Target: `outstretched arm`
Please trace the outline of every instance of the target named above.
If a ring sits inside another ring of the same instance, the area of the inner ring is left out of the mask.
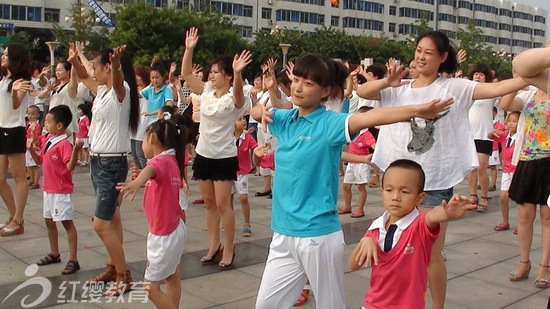
[[[449,202],[443,201],[441,205],[436,207],[427,213],[425,217],[426,223],[430,229],[436,228],[440,223],[448,221],[452,219],[456,219],[461,217],[469,210],[475,209],[476,205],[471,203],[470,199],[465,196],[454,195]]]
[[[387,77],[378,80],[372,81],[365,83],[358,88],[357,91],[358,96],[366,99],[373,100],[381,100],[381,95],[380,91],[388,87],[396,87],[409,83],[407,82],[402,82],[402,79],[406,77],[409,72],[402,66],[397,67],[393,58],[390,58],[389,63],[393,64],[388,66],[388,70]]]
[[[199,38],[198,33],[198,28],[192,27],[186,32],[185,43],[185,49],[184,54],[182,60],[181,70],[181,74],[186,82],[189,88],[193,90],[193,92],[199,95],[203,93],[204,83],[198,77],[193,74],[193,67],[192,60],[194,48],[196,47]]]
[[[473,94],[473,100],[494,98],[503,96],[510,93],[515,92],[524,88],[529,85],[526,81],[519,77],[516,77],[511,79],[503,80],[497,83],[479,83],[475,86]]]
[[[123,195],[123,198],[128,198],[126,197],[131,196],[131,200],[133,201],[136,194],[140,187],[145,184],[148,180],[156,176],[156,171],[154,167],[150,166],[146,166],[139,174],[134,180],[129,183],[117,183],[116,189],[120,191]]]

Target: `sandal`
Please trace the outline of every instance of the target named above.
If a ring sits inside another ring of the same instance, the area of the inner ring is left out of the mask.
[[[471,198],[470,200],[472,203],[473,204],[477,205],[479,201],[477,194],[470,194],[470,196],[474,198],[473,199]]]
[[[379,175],[377,174],[373,174],[371,179],[368,185],[371,189],[372,188],[378,187],[379,179]]]
[[[211,256],[206,255],[206,256],[201,257],[200,262],[203,265],[211,265],[217,263],[222,260],[223,248],[221,242],[215,254]]]
[[[365,216],[364,212],[365,211],[361,209],[357,209],[356,211],[351,214],[351,218],[360,218]]]
[[[13,219],[13,217],[8,217],[8,220],[4,223],[0,224],[0,230],[1,230],[8,225],[10,224]]]
[[[520,263],[527,264],[528,264],[528,266],[527,270],[524,274],[520,274],[518,271],[514,271],[509,274],[509,280],[513,282],[516,282],[524,280],[528,278],[531,269],[531,265],[529,260],[525,261],[520,261]]]
[[[86,281],[86,284],[91,284],[103,282],[111,282],[116,281],[116,275],[117,275],[115,266],[111,264],[106,264],[106,266],[103,272],[98,275],[97,275]]]
[[[535,287],[541,289],[546,289],[546,288],[550,287],[550,284],[548,280],[549,279],[537,278],[534,282]],[[545,265],[539,264],[541,268],[545,268],[547,273],[550,266],[550,265]]]
[[[478,201],[477,208],[477,212],[486,212],[488,207],[489,198],[487,197],[481,196],[479,202]],[[483,200],[487,201],[486,202],[486,204],[483,204],[479,203]]]
[[[224,261],[223,260],[219,262],[218,267],[218,269],[222,271],[229,270],[233,268],[234,268],[235,251],[235,247],[233,253],[232,257],[231,262],[228,263]]]
[[[491,185],[488,187],[488,191],[493,192],[491,191],[496,191],[496,185]]]
[[[308,301],[309,297],[309,290],[303,289],[300,295],[300,296],[297,300],[293,306],[296,307],[302,306],[303,305]]]
[[[130,291],[132,287],[132,279],[131,275],[130,270],[128,270],[124,273],[117,273],[115,283],[111,285],[109,289],[106,290],[103,294],[103,296],[108,297],[119,296],[126,293]]]
[[[252,233],[250,224],[245,224],[243,230],[242,234],[244,238],[245,237],[250,237]]]
[[[501,223],[497,225],[494,228],[495,231],[504,231],[509,229],[510,227],[509,223]]]
[[[81,269],[78,261],[69,260],[64,269],[62,270],[62,274],[65,275],[72,274]]]
[[[39,260],[36,264],[39,266],[43,266],[51,264],[56,264],[61,262],[61,260],[60,255],[55,256],[50,253],[49,254]]]
[[[350,207],[349,209],[343,208],[338,208],[338,214],[344,214],[351,213],[352,211],[352,210]]]

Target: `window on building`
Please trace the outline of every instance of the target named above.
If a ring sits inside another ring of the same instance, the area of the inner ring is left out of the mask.
[[[512,31],[512,26],[510,24],[504,23],[500,23],[499,26],[499,30],[510,31]]]
[[[473,9],[473,4],[469,1],[461,0],[460,2],[459,0],[458,6],[459,8],[463,8],[471,10]]]
[[[501,16],[505,16],[512,17],[512,11],[507,9],[500,9],[499,11],[499,15]]]
[[[59,9],[51,8],[45,8],[44,11],[44,20],[48,22],[60,22],[60,11]]]
[[[242,37],[249,38],[251,38],[253,34],[253,30],[252,27],[248,26],[239,26],[241,25],[237,26],[237,27]]]
[[[456,7],[456,0],[438,0],[438,4],[441,5],[448,5],[454,7]]]
[[[498,44],[502,45],[506,45],[510,46],[511,44],[511,39],[507,38],[499,38],[498,40]]]
[[[545,37],[545,31],[543,30],[538,29],[534,29],[534,35],[537,36]]]
[[[11,5],[11,19],[16,20],[26,20],[26,7],[24,6]]]
[[[189,0],[177,0],[176,4],[176,8],[181,9],[186,9],[190,8],[190,5]]]
[[[456,16],[449,14],[439,13],[438,16],[438,21],[444,21],[452,23],[456,23]]]
[[[154,5],[156,7],[162,8],[163,7],[168,7],[168,0],[147,0],[147,3]]]
[[[262,8],[261,15],[262,13],[261,18],[264,19],[272,19],[272,9],[270,8]]]
[[[11,9],[10,5],[4,4],[0,4],[0,18],[5,19],[10,19],[10,13]]]
[[[33,21],[38,22],[42,21],[41,10],[43,8],[39,7],[28,7],[27,10],[27,21]]]
[[[396,6],[390,6],[389,9],[389,15],[394,16],[396,16],[396,10],[397,12]]]
[[[536,22],[545,24],[546,22],[545,23],[545,18],[546,17],[537,15],[534,17],[534,21]]]
[[[252,17],[253,15],[253,8],[252,6],[244,5],[243,10],[243,16],[248,17]]]
[[[388,32],[393,33],[397,32],[396,31],[396,23],[389,23]]]
[[[339,27],[339,16],[331,16],[331,26],[335,27]]]

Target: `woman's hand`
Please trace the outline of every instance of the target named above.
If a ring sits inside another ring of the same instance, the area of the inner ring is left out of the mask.
[[[72,63],[74,60],[75,62],[78,56],[78,49],[75,43],[71,42],[69,44],[68,52],[68,56],[67,61]]]
[[[109,56],[111,64],[111,68],[120,69],[121,67],[120,59],[126,48],[126,45],[122,45],[117,47],[116,47],[112,53]]]
[[[22,79],[17,79],[19,80],[14,81],[12,87],[12,92],[15,91],[19,91],[23,92],[32,91],[33,89],[33,87],[30,81]]]
[[[388,70],[386,80],[386,84],[391,87],[398,87],[410,83],[406,81],[404,82],[401,80],[406,77],[408,73],[408,72],[402,65],[398,67],[396,62],[394,58],[390,58],[388,62],[387,67]]]
[[[454,102],[454,98],[449,98],[445,99],[435,99],[427,103],[417,105],[416,117],[427,119],[432,119],[440,117],[447,113],[451,106]]]
[[[199,37],[198,34],[198,29],[194,27],[191,27],[187,32],[186,30],[185,44],[185,48],[193,50],[196,46],[198,42]]]
[[[234,73],[241,73],[244,69],[252,60],[250,51],[246,50],[242,50],[241,54],[236,54],[233,61],[233,65],[232,65]]]

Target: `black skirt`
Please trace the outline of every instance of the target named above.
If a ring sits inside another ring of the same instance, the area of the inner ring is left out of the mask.
[[[527,203],[545,205],[550,194],[550,158],[544,158],[542,159],[527,161],[519,161],[509,189],[509,197],[517,203],[520,204]]]
[[[224,180],[237,181],[238,162],[237,157],[233,157],[218,159],[214,159],[206,158],[198,154],[197,154],[193,163],[193,179],[201,180],[226,181]]]

